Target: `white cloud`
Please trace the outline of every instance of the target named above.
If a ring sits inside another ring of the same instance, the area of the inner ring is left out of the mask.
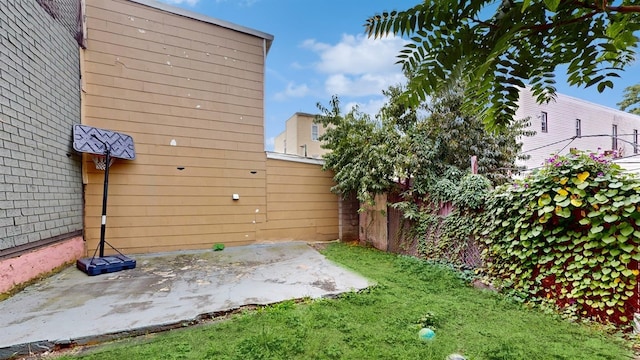
[[[331,95],[336,94],[341,97],[348,96],[359,96],[380,95],[382,91],[392,85],[396,85],[405,81],[400,65],[395,64],[399,53],[406,41],[397,37],[389,37],[374,40],[363,35],[350,35],[344,34],[340,42],[334,45],[318,42],[312,38],[303,42],[302,46],[318,54],[320,58],[314,67],[317,72],[328,75],[325,84],[325,92]]]
[[[352,101],[341,105],[341,112],[345,113],[349,112],[355,106],[357,106],[359,111],[369,115],[371,119],[375,119],[376,116],[379,112],[380,108],[384,105],[387,100],[384,96],[369,98],[366,102]]]
[[[281,101],[290,98],[300,98],[305,96],[310,92],[309,87],[305,84],[296,84],[292,82],[289,82],[286,87],[284,91],[276,93],[274,96],[276,100],[280,100]]]
[[[315,39],[307,39],[302,42],[301,47],[306,48],[307,48],[316,52],[322,52],[326,50],[331,48],[331,45],[317,42]]]
[[[330,74],[336,73],[359,74],[400,71],[400,66],[395,64],[399,52],[406,41],[397,37],[390,37],[375,39],[369,38],[363,35],[352,36],[354,35],[343,34],[341,41],[335,45],[331,45],[315,42],[315,40],[307,40],[302,45],[320,54],[320,61],[317,65],[317,70],[321,72]]]
[[[180,5],[185,4],[190,6],[194,6],[201,0],[160,0],[160,1],[173,5]]]
[[[240,6],[246,7],[250,7],[252,6],[260,0],[243,0],[239,2]],[[223,1],[225,0],[216,0],[219,2]]]
[[[341,96],[352,96],[356,97],[382,94],[382,90],[386,90],[391,85],[396,85],[400,83],[404,83],[405,77],[399,72],[397,73],[369,73],[356,76],[350,76],[345,73],[330,75],[325,82],[325,89],[328,94],[337,94]]]
[[[377,115],[380,109],[385,103],[388,99],[384,97],[380,96],[381,97],[371,98],[367,102],[358,104],[359,110],[364,113],[369,114],[372,119]]]

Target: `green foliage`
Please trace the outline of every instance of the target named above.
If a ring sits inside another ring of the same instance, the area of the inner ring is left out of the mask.
[[[439,178],[430,188],[428,193],[431,201],[445,202],[450,201],[455,197],[458,190],[458,187],[455,181],[447,177]]]
[[[640,84],[636,84],[625,88],[624,96],[622,101],[617,104],[621,110],[629,112],[633,114],[640,115]]]
[[[400,138],[398,133],[389,129],[389,124],[381,124],[370,119],[368,115],[362,113],[355,108],[345,115],[341,116],[339,99],[334,96],[330,103],[331,109],[318,105],[323,114],[315,120],[324,125],[327,129],[320,139],[324,143],[323,147],[331,151],[323,156],[325,162],[322,169],[330,169],[334,171],[334,180],[336,184],[331,190],[336,193],[343,194],[355,191],[359,200],[363,202],[372,202],[373,195],[387,191],[394,183],[395,170],[403,155],[397,151]]]
[[[640,180],[622,172],[618,165],[611,163],[608,156],[592,153],[574,151],[565,156],[555,155],[547,161],[543,169],[516,183],[499,187],[489,199],[479,228],[484,228],[483,237],[487,247],[484,254],[489,275],[501,280],[503,286],[522,299],[540,303],[551,302],[571,310],[577,310],[578,315],[606,322],[627,323],[633,310],[626,302],[633,296],[638,283],[637,262],[640,258],[638,247],[640,236]]]
[[[471,156],[477,156],[478,162],[478,172],[488,178],[494,185],[508,181],[507,170],[515,170],[515,160],[519,158],[522,144],[516,140],[520,137],[532,135],[524,130],[526,120],[514,121],[499,132],[489,132],[475,112],[464,111],[463,107],[465,91],[468,87],[462,82],[457,82],[447,89],[435,95],[425,106],[429,114],[428,118],[418,124],[414,130],[415,137],[428,139],[425,141],[416,141],[412,151],[425,142],[431,144],[428,154],[414,153],[418,156],[428,155],[428,163],[416,161],[421,171],[416,171],[415,176],[417,182],[425,178],[429,184],[430,176],[435,179],[448,178],[456,182],[464,173],[469,172]],[[451,170],[458,172],[459,176],[452,176]],[[431,192],[437,189],[426,189]]]
[[[464,209],[477,210],[481,209],[484,204],[489,193],[488,190],[490,189],[491,185],[490,181],[485,177],[477,174],[468,174],[461,179],[456,191],[451,198],[453,205],[460,209]]]
[[[440,319],[432,312],[430,311],[426,313],[416,321],[416,325],[418,325],[418,328],[430,328],[433,330],[437,330],[441,323]]]
[[[212,248],[213,251],[221,251],[225,249],[225,245],[222,243],[217,243],[213,245]]]
[[[455,182],[447,178],[437,181],[436,186],[441,186],[440,190],[434,192],[418,204],[412,200],[395,203],[391,206],[403,210],[404,218],[412,222],[412,235],[418,238],[417,250],[420,256],[427,259],[441,262],[442,261],[458,266],[466,266],[464,255],[467,248],[475,242],[476,223],[475,219],[484,206],[491,187],[490,181],[485,176],[474,174],[467,174]],[[439,214],[441,203],[452,202],[455,207],[451,213],[444,216]]]
[[[506,169],[513,169],[515,161],[521,150],[521,144],[515,139],[529,134],[524,131],[524,121],[516,122],[500,133],[488,132],[478,118],[460,110],[464,85],[458,83],[456,87],[444,92],[423,105],[425,112],[418,113],[415,107],[407,108],[398,101],[403,88],[392,87],[384,93],[390,98],[374,121],[354,108],[345,115],[341,114],[339,99],[334,96],[328,108],[318,104],[322,114],[315,119],[328,129],[321,138],[324,148],[331,151],[324,156],[325,164],[323,168],[333,170],[336,184],[331,190],[342,195],[354,191],[360,201],[371,202],[373,195],[390,191],[398,184],[402,184],[403,188],[410,196],[421,197],[427,194],[434,200],[452,199],[454,185],[447,181],[457,182],[470,169],[470,159],[474,154],[478,159],[478,171],[496,184],[506,181]]]
[[[549,101],[556,94],[554,73],[559,65],[566,65],[569,84],[576,86],[596,86],[600,92],[613,87],[612,78],[619,77],[619,73],[634,60],[638,38],[633,34],[640,29],[640,6],[631,1],[615,2],[598,1],[590,2],[546,0],[497,1],[493,0],[470,1],[424,1],[406,10],[380,13],[367,19],[365,26],[368,35],[375,38],[393,34],[408,37],[410,41],[399,54],[399,62],[411,77],[404,99],[407,104],[417,104],[449,87],[455,79],[462,78],[470,84],[465,93],[464,108],[479,116],[487,125],[503,127],[513,121],[520,88],[528,82],[539,102]]]

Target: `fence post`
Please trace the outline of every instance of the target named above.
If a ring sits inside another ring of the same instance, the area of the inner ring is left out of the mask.
[[[471,170],[472,174],[478,174],[478,169],[477,156],[473,155],[475,156],[471,156]]]

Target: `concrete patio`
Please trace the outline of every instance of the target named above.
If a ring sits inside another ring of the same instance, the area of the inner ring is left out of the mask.
[[[372,285],[370,281],[329,261],[312,247],[303,241],[227,248],[222,251],[189,251],[131,256],[138,262],[135,269],[89,277],[74,267],[70,267],[55,275],[30,286],[14,296],[1,302],[0,359],[49,351],[62,347],[87,344],[178,327],[221,315],[248,305],[265,305],[290,299],[326,297],[349,291],[357,291]]]

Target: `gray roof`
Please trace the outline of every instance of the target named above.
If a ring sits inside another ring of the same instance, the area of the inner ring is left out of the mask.
[[[222,20],[207,16],[202,14],[166,4],[153,0],[129,0],[129,1],[154,8],[163,11],[190,18],[208,23],[244,33],[258,37],[266,40],[266,51],[268,52],[275,36],[270,34]]]

